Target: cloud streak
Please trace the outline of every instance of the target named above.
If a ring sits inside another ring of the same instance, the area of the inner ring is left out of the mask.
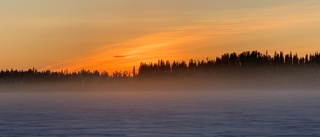
[[[73,59],[69,60],[45,67],[45,69],[55,69],[68,68],[71,70],[78,70],[83,68],[88,69],[92,69],[113,71],[118,70],[128,70],[142,62],[153,62],[159,59],[180,60],[194,58],[202,59],[209,54],[215,55],[211,49],[216,49],[216,55],[221,54],[220,52],[227,51],[227,49],[220,45],[229,45],[238,41],[244,45],[241,49],[246,50],[250,50],[245,47],[246,44],[254,39],[263,39],[264,37],[273,33],[276,34],[278,30],[294,30],[298,27],[304,27],[305,25],[319,21],[319,19],[314,17],[320,14],[318,11],[314,11],[317,5],[310,6],[307,2],[308,7],[301,8],[301,3],[297,2],[289,5],[284,5],[277,7],[270,7],[263,9],[258,9],[233,18],[226,18],[218,20],[214,18],[210,18],[192,23],[173,28],[169,30],[162,31],[158,31],[132,39],[98,48],[89,55],[78,59]],[[243,39],[239,40],[243,35],[247,36]],[[268,44],[263,47],[268,50]],[[257,34],[262,35],[259,37],[254,35]],[[278,44],[272,42],[269,44]],[[251,43],[255,45],[260,43]]]
[[[127,56],[121,55],[115,55],[114,58],[125,58]]]

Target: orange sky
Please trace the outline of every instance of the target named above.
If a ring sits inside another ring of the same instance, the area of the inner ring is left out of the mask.
[[[200,1],[188,0],[108,0],[104,1],[96,0],[68,0],[64,1],[48,0],[44,1],[40,0],[17,1],[13,0],[2,0],[0,4],[0,69],[27,69],[33,67],[43,70],[57,70],[64,69],[75,70],[84,69],[113,71],[118,70],[131,70],[133,66],[137,66],[142,62],[155,62],[159,59],[170,60],[181,60],[213,58],[227,52],[240,52],[248,50],[272,51],[296,52],[301,55],[311,53],[320,50],[320,1],[316,0],[258,0],[245,0],[241,1],[235,0],[204,0]]]

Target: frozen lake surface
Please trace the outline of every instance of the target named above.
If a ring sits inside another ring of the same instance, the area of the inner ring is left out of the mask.
[[[54,136],[64,137],[75,136],[79,137],[84,136],[90,137],[99,136],[122,137],[191,137],[234,136],[320,136],[320,96],[316,94],[310,94],[306,95],[302,94],[287,95],[271,94],[258,94],[250,93],[244,95],[238,94],[225,94],[210,92],[198,92],[193,92],[78,92],[58,92],[54,93],[42,92],[15,92],[11,93],[5,92],[0,92],[0,136],[10,136],[14,137],[29,136],[49,137]]]

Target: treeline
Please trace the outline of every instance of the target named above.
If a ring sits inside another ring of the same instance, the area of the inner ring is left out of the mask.
[[[106,72],[100,72],[96,70],[95,71],[85,70],[70,72],[67,71],[69,70],[53,71],[48,70],[46,71],[37,71],[39,70],[32,68],[34,69],[29,69],[25,71],[23,70],[12,70],[14,69],[8,70],[1,70],[0,73],[0,82],[3,83],[7,83],[20,84],[38,82],[54,82],[75,81],[83,81],[87,82],[92,81],[92,82],[97,81],[103,81],[108,80],[109,76],[110,75]]]
[[[235,53],[226,53],[221,56],[214,59],[198,60],[180,61],[173,61],[173,62],[161,60],[155,63],[141,63],[138,70],[136,71],[134,66],[132,71],[117,71],[110,74],[108,72],[104,72],[85,70],[70,72],[68,70],[54,71],[46,70],[48,71],[38,71],[37,69],[21,70],[0,70],[0,83],[14,83],[49,82],[78,81],[87,83],[98,82],[110,82],[121,80],[127,80],[131,81],[151,78],[155,79],[160,78],[177,78],[192,77],[201,78],[205,77],[210,78],[217,75],[222,76],[235,75],[235,71],[239,74],[245,72],[253,72],[253,70],[266,70],[283,69],[310,68],[319,70],[320,62],[320,55],[318,52],[300,57],[296,54],[288,53],[290,54],[283,54],[283,52],[277,53],[276,51],[273,55],[269,55],[267,52],[264,54],[257,51],[246,51],[239,54]],[[279,71],[274,71],[274,73],[279,73]]]
[[[138,77],[166,77],[175,76],[173,77],[182,76],[197,76],[202,75],[207,76],[215,72],[219,72],[228,70],[233,69],[233,71],[241,69],[244,70],[248,70],[252,71],[253,68],[265,69],[269,69],[278,68],[278,69],[285,68],[315,68],[320,66],[320,54],[317,52],[313,54],[305,55],[304,57],[300,57],[296,54],[292,54],[292,51],[288,54],[283,54],[283,52],[278,53],[276,52],[271,56],[267,52],[264,54],[260,52],[256,51],[246,51],[239,54],[235,53],[225,53],[220,57],[216,57],[216,59],[211,59],[207,58],[206,60],[194,60],[192,59],[187,62],[183,61],[179,62],[175,61],[171,63],[168,61],[159,60],[158,63],[141,63],[139,68]]]

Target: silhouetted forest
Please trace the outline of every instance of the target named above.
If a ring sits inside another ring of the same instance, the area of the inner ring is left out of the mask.
[[[235,53],[226,53],[214,59],[196,60],[190,59],[188,62],[184,61],[171,61],[157,60],[159,62],[141,63],[137,71],[134,66],[132,71],[117,71],[112,73],[86,70],[68,72],[68,70],[54,71],[38,71],[37,69],[21,70],[1,70],[0,75],[0,83],[22,84],[29,83],[54,82],[58,82],[75,81],[83,83],[112,83],[122,81],[131,81],[158,80],[156,79],[167,80],[188,79],[213,80],[218,86],[225,83],[229,86],[236,85],[243,85],[242,81],[250,81],[249,84],[265,84],[265,86],[276,86],[280,83],[304,83],[305,86],[312,82],[320,82],[320,55],[318,52],[300,57],[296,54],[285,54],[282,52],[271,55],[267,52],[263,53],[256,51],[246,51],[239,54]]]
[[[168,77],[175,76],[173,77],[197,76],[201,75],[203,76],[207,76],[215,71],[219,70],[242,69],[246,69],[250,70],[255,69],[291,68],[318,68],[320,65],[320,54],[317,52],[313,54],[307,55],[300,57],[296,54],[288,53],[290,54],[283,54],[283,52],[277,53],[276,51],[272,56],[267,53],[263,54],[257,51],[245,51],[240,54],[234,53],[225,53],[220,57],[216,57],[216,59],[211,59],[207,58],[206,60],[194,60],[192,59],[187,62],[183,61],[179,62],[175,61],[171,63],[168,61],[159,60],[158,63],[141,63],[139,68],[138,77]]]

